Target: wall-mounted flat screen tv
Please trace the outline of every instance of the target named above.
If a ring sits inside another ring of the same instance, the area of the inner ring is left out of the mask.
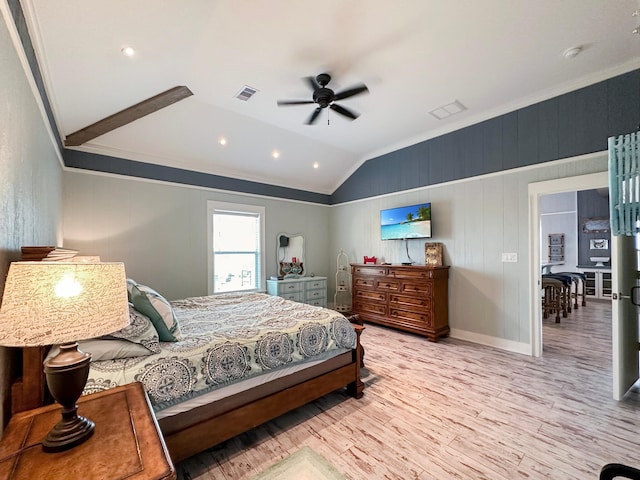
[[[381,224],[381,240],[405,239],[426,238],[432,238],[431,215],[431,204],[428,203],[414,205],[381,210],[380,214]]]

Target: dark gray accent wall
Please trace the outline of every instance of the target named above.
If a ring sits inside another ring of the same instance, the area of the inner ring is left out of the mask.
[[[583,265],[593,265],[589,258],[594,256],[611,257],[611,232],[596,233],[584,232],[583,225],[586,219],[593,218],[609,218],[609,199],[608,195],[603,195],[597,190],[577,191],[578,242],[578,264]],[[609,248],[605,250],[590,250],[590,239],[606,239],[609,243]]]
[[[128,176],[202,187],[252,194],[323,204],[329,204],[329,195],[277,186],[210,174],[134,161],[108,156],[66,149],[63,152],[65,165],[69,167]]]
[[[46,95],[43,81],[31,39],[28,30],[22,8],[20,4],[19,0],[8,0],[8,6],[10,10],[31,70],[37,87],[41,97],[47,116],[48,121],[53,131],[59,149],[63,149],[63,144],[58,132],[58,130],[47,95]]]
[[[336,204],[515,168],[606,150],[608,137],[636,131],[640,126],[640,69],[607,80],[429,140],[368,160],[345,181],[331,196],[331,203]]]

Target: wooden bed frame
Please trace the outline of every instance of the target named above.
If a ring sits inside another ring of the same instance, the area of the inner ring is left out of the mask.
[[[363,354],[360,337],[364,327],[354,324],[357,340],[356,348],[317,365],[288,376],[174,416],[162,418],[158,422],[173,461],[178,462],[303,405],[336,390],[346,387],[349,394],[358,399],[362,397],[364,385],[359,376]],[[23,364],[22,377],[12,387],[12,414],[38,407],[52,402],[47,393],[42,362],[46,354],[46,348],[23,348]]]

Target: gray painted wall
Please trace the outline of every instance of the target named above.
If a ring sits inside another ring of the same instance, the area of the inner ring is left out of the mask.
[[[336,256],[342,248],[352,261],[361,263],[364,255],[378,257],[379,261],[401,262],[406,254],[404,241],[380,241],[379,214],[380,209],[431,201],[435,241],[444,243],[445,263],[450,266],[450,321],[453,336],[521,352],[527,351],[530,340],[529,295],[529,236],[528,183],[606,171],[606,153],[578,159],[565,160],[367,199],[330,207],[291,201],[228,193],[121,177],[70,171],[64,173],[64,220],[65,246],[77,249],[86,254],[99,254],[105,261],[125,261],[128,275],[155,288],[170,299],[207,294],[206,200],[264,205],[266,209],[266,233],[267,275],[276,274],[276,237],[279,232],[302,233],[306,239],[308,272],[328,277],[328,301],[332,302],[335,285]],[[410,240],[409,252],[414,262],[424,263],[424,240]],[[501,263],[502,252],[518,254],[518,263]]]
[[[388,208],[425,202],[432,202],[433,240],[444,244],[445,264],[450,265],[449,297],[450,323],[453,336],[516,351],[526,352],[530,341],[529,284],[532,273],[529,268],[529,228],[528,183],[606,171],[607,163],[606,153],[592,157],[561,161],[455,182],[343,204],[332,208],[330,229],[332,233],[330,251],[335,257],[341,248],[348,254],[351,262],[362,263],[364,255],[378,257],[379,261],[400,262],[404,256],[404,243],[400,241],[380,241],[379,210]],[[418,263],[424,263],[424,240],[411,240],[409,244],[411,258]],[[501,263],[502,252],[518,254],[518,263]],[[333,266],[330,279],[330,294],[335,287]]]
[[[62,168],[21,65],[5,22],[0,20],[0,293],[2,292],[9,263],[20,259],[20,247],[26,245],[55,245],[62,240],[61,227],[61,206]],[[9,403],[10,397],[9,385],[15,350],[0,347],[0,426],[4,426],[10,413]]]
[[[540,230],[540,259],[541,263],[549,261],[549,234],[564,234],[564,264],[550,267],[550,272],[556,272],[577,271],[578,259],[578,241],[577,196],[576,192],[564,192],[541,196],[539,202]]]
[[[124,261],[128,275],[140,283],[147,284],[169,299],[174,299],[207,294],[207,200],[265,206],[266,210],[266,276],[276,275],[276,237],[279,232],[301,233],[306,239],[306,272],[326,277],[332,263],[329,257],[329,206],[217,191],[108,175],[99,175],[68,170],[64,175],[64,245],[86,254],[99,254],[104,261]]]

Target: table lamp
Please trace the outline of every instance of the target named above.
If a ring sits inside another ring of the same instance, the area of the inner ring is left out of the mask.
[[[93,433],[95,425],[90,419],[77,415],[76,403],[84,388],[88,377],[91,354],[79,351],[77,341],[111,333],[129,325],[129,320],[125,270],[124,263],[20,262],[14,262],[10,266],[5,285],[0,312],[0,345],[23,347],[43,346],[60,344],[60,353],[44,362],[44,370],[49,389],[53,397],[62,407],[62,419],[47,435],[42,444],[44,450],[50,452],[67,450],[86,441]]]

